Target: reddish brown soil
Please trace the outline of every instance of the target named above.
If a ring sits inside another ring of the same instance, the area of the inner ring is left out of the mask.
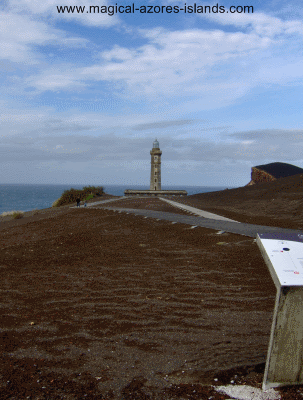
[[[231,383],[245,383],[260,387],[262,382],[275,296],[275,288],[262,257],[253,239],[233,234],[217,235],[215,231],[203,228],[192,229],[188,226],[105,210],[89,208],[72,209],[54,210],[2,223],[0,234],[1,257],[0,262],[0,350],[0,399],[185,399],[226,399],[230,397],[215,392],[211,386]],[[142,199],[143,206],[166,211],[168,206],[157,199]],[[300,399],[298,392],[302,386],[282,389],[284,399]],[[131,208],[141,208],[139,199],[123,200]],[[118,206],[118,201],[107,206]]]
[[[4,216],[0,215],[0,229],[7,229],[11,227],[18,226],[29,223],[30,222],[34,222],[59,216],[70,212],[71,208],[72,207],[76,206],[76,202],[75,204],[71,205],[62,206],[57,208],[50,208],[39,210],[28,211],[23,213],[23,217],[20,219],[15,219],[10,216]],[[87,204],[93,204],[104,200],[115,199],[118,197],[109,194],[105,194],[101,197],[97,197],[87,202]],[[109,205],[114,205],[115,203],[110,202]],[[84,202],[81,202],[81,207],[83,207]]]
[[[292,229],[303,229],[303,175],[298,175],[286,178],[283,178],[273,182],[256,184],[252,186],[215,192],[205,193],[179,198],[178,201],[208,211],[217,213],[221,215],[241,222]],[[170,200],[175,200],[172,196]]]

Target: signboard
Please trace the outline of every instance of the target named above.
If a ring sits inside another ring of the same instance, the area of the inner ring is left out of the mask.
[[[303,384],[303,234],[284,233],[283,231],[277,234],[267,233],[257,235],[257,243],[270,272],[277,289],[276,299],[266,364],[263,382],[263,390],[273,387],[288,385]]]
[[[268,260],[267,264],[276,286],[303,286],[303,234],[290,234],[280,233],[278,234],[259,234],[257,238],[257,242],[263,255]]]

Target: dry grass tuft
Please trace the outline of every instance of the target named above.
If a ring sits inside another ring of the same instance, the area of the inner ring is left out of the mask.
[[[9,212],[4,212],[0,215],[3,216],[11,216],[15,219],[18,219],[23,218],[23,214],[25,214],[21,211],[7,211]]]

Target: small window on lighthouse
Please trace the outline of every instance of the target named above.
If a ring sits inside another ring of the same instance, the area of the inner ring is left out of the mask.
[[[156,170],[154,174],[156,177],[157,173]]]
[[[155,184],[157,181],[157,179],[155,179]]]

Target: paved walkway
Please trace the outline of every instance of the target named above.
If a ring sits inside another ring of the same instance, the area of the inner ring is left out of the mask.
[[[116,198],[104,200],[96,202],[91,203],[87,203],[87,206],[85,207],[94,207],[94,206],[110,202],[120,200],[125,199],[124,195],[123,197]],[[69,207],[72,208],[79,208],[76,206],[71,206],[73,207]],[[80,206],[83,208],[84,206],[85,205]]]
[[[106,209],[120,212],[131,213],[157,219],[186,224],[197,227],[199,226],[211,229],[233,233],[255,238],[258,233],[279,233],[283,232],[288,233],[303,234],[303,232],[298,230],[287,229],[265,226],[219,220],[207,218],[202,218],[198,216],[189,216],[158,211],[151,210],[108,207],[100,207],[100,209]]]
[[[199,216],[212,219],[226,221],[235,222],[239,223],[239,222],[219,215],[208,212],[189,206],[170,200],[167,199],[159,196],[159,199],[168,203],[171,204],[171,205],[190,212]]]

